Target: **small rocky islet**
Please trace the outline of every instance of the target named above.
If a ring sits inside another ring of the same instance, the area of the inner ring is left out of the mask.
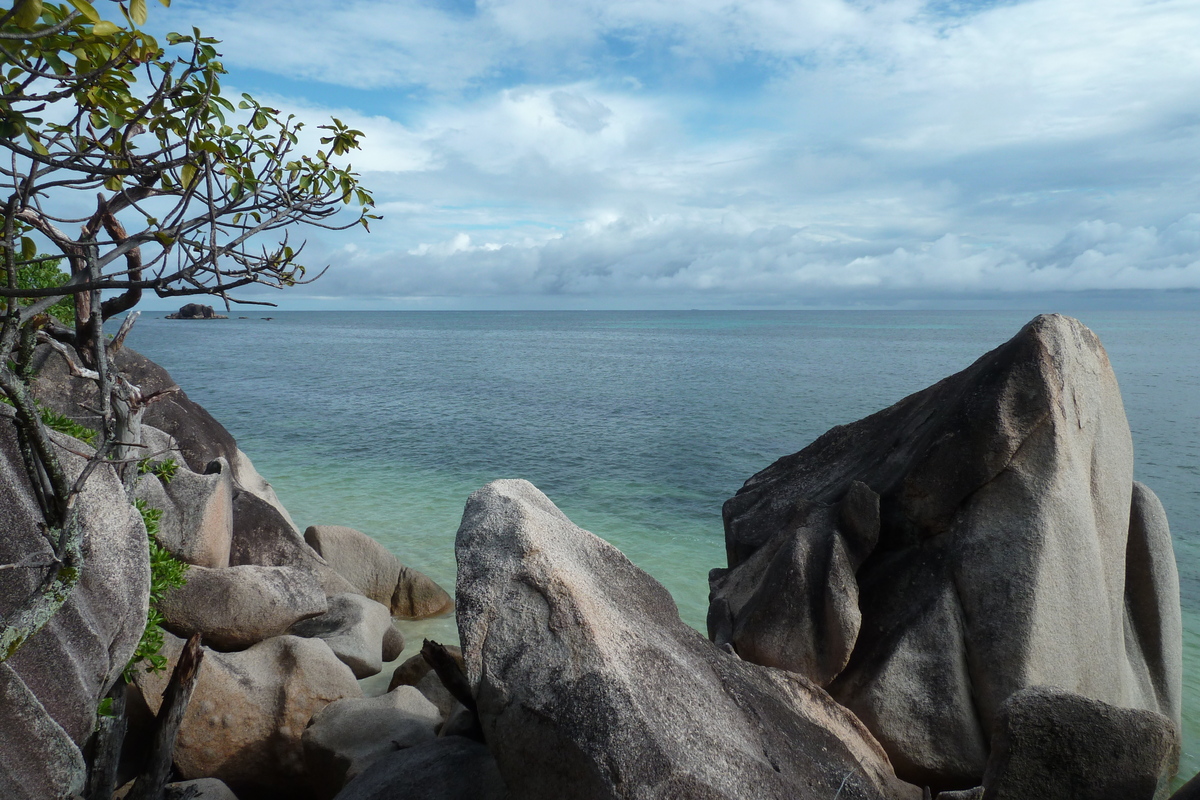
[[[134,493],[162,513],[157,540],[190,567],[186,584],[163,597],[165,670],[138,673],[125,692],[128,722],[119,783],[138,774],[164,690],[189,637],[199,636],[204,657],[174,748],[170,797],[310,800],[641,798],[1096,800],[1169,798],[1180,750],[1182,643],[1178,579],[1165,512],[1151,490],[1133,480],[1133,446],[1115,376],[1097,337],[1074,319],[1047,314],[964,370],[861,421],[838,427],[753,476],[723,508],[728,563],[711,570],[708,638],[683,623],[667,590],[604,540],[574,525],[541,491],[524,480],[497,480],[469,496],[455,542],[458,575],[454,598],[363,533],[340,526],[298,527],[227,431],[180,390],[147,409],[143,440],[155,458],[178,463],[174,476],[142,475]],[[82,796],[99,704],[128,663],[145,625],[149,586],[145,528],[114,472],[99,469],[83,491],[85,567],[79,584],[61,611],[0,668],[0,797],[33,799]],[[48,549],[8,408],[0,405],[0,563],[16,563]],[[395,669],[387,694],[366,698],[358,680],[378,673],[403,650],[403,622],[454,610],[462,649],[431,644]],[[33,388],[41,404],[86,423],[92,389],[47,347]],[[124,348],[118,364],[147,393],[175,386],[165,370]],[[0,570],[0,615],[33,590],[36,570]],[[55,432],[66,469],[80,471],[88,445]],[[1175,798],[1200,796],[1190,783]]]

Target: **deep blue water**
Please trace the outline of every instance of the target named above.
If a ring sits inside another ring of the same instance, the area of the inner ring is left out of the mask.
[[[833,425],[854,421],[955,372],[1015,334],[1031,316],[1025,312],[704,312],[275,312],[221,322],[180,322],[145,313],[134,329],[130,344],[167,368],[186,391],[228,427],[302,527],[317,523],[346,524],[376,536],[408,563],[453,587],[453,537],[467,494],[496,477],[522,477],[534,482],[577,523],[614,543],[673,592],[684,620],[703,630],[709,568],[724,565],[720,506],[747,478],[781,456],[798,450]],[[1136,477],[1158,492],[1170,516],[1180,570],[1185,621],[1185,748],[1182,776],[1200,770],[1200,340],[1200,313],[1087,311],[1077,314],[1104,342],[1120,381],[1136,451]],[[451,623],[442,621],[439,636],[453,636]]]

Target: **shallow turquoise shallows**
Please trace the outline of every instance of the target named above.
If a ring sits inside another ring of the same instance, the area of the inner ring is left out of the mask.
[[[544,491],[574,522],[612,542],[671,591],[686,623],[704,629],[708,569],[725,565],[720,507],[746,479],[781,456],[797,451],[833,425],[852,422],[969,365],[983,353],[1010,338],[1032,315],[1024,312],[279,312],[225,321],[168,321],[148,312],[133,330],[131,345],[169,369],[176,380],[232,432],[300,524],[346,524],[373,535],[403,559],[451,589],[454,579],[453,539],[467,494],[494,478],[525,477]],[[1181,576],[1185,657],[1183,778],[1200,770],[1200,354],[1200,314],[1193,312],[1089,312],[1077,315],[1102,338],[1120,381],[1136,449],[1136,475],[1161,497],[1170,518]],[[430,626],[443,639],[454,635],[451,620]]]

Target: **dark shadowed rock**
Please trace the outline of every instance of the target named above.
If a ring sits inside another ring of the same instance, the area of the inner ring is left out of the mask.
[[[328,608],[326,597],[314,573],[290,567],[264,567],[253,564],[218,569],[193,567],[188,571],[186,585],[168,593],[158,605],[165,618],[164,626],[183,639],[200,632],[205,645],[220,650],[241,650],[265,639],[283,634],[296,622],[325,613]]]
[[[344,526],[319,525],[309,527],[304,534],[305,541],[362,594],[389,607],[393,616],[405,619],[421,619],[447,613],[453,609],[453,599],[434,581],[418,571],[406,566],[381,544],[366,534]]]
[[[497,481],[470,495],[456,541],[458,619],[468,676],[473,686],[485,738],[513,795],[524,798],[782,798],[795,799],[920,798],[922,791],[895,778],[884,751],[860,722],[802,676],[748,663],[723,652],[682,622],[667,591],[607,543],[574,525],[540,492],[526,481]]]
[[[206,649],[194,692],[180,728],[174,755],[175,768],[185,780],[212,776],[225,782],[240,795],[305,796],[309,793],[304,769],[301,737],[313,714],[333,701],[363,695],[350,670],[321,641],[290,636],[270,638],[242,652],[224,653]],[[162,693],[181,652],[184,641],[166,633],[163,651],[169,661],[166,671],[156,674],[139,671],[135,678],[151,711],[157,713],[162,701]]]
[[[340,660],[351,668],[357,678],[362,679],[379,673],[382,669],[382,657],[386,633],[393,629],[390,615],[386,607],[357,593],[345,593],[329,597],[327,611],[321,615],[302,620],[291,626],[289,633],[297,636],[322,639]]]
[[[288,524],[295,533],[300,532],[287,510],[279,500],[271,484],[258,473],[250,459],[243,451],[237,450],[236,460],[231,463],[239,487],[245,491],[249,492],[273,507]]]
[[[142,424],[152,426],[174,437],[190,469],[194,472],[203,473],[208,463],[221,456],[231,464],[235,463],[237,448],[234,438],[203,408],[190,400],[183,391],[174,391],[148,406]],[[34,367],[39,371],[31,389],[39,401],[58,412],[91,427],[97,427],[99,417],[87,408],[99,408],[94,381],[72,377],[62,356],[47,345],[41,345],[35,354]],[[135,351],[123,346],[113,355],[114,363],[146,396],[178,387],[166,370]]]
[[[81,747],[93,730],[97,704],[134,652],[145,625],[149,588],[147,536],[139,514],[128,503],[121,483],[111,468],[104,464],[93,472],[79,497],[84,565],[78,584],[59,611],[5,663],[12,668],[53,719]],[[51,551],[42,527],[44,521],[33,495],[16,439],[12,407],[0,404],[0,564],[15,564],[31,558],[38,566],[0,570],[0,620],[8,616],[32,594],[45,574]],[[84,459],[63,448],[90,453],[86,444],[57,433],[50,434],[67,475],[74,479],[83,467]],[[16,724],[4,718],[5,708],[0,704],[0,727]]]
[[[460,737],[454,736],[442,738],[385,756],[376,761],[339,793],[336,800],[467,800],[505,800],[508,794],[495,762],[485,745]],[[564,798],[578,796],[568,793]]]
[[[227,316],[217,314],[212,306],[194,303],[188,303],[181,307],[178,312],[172,313],[165,315],[165,319],[180,320],[219,319],[228,319]]]
[[[1050,687],[1034,687],[1013,694],[1000,710],[993,735],[992,748],[983,780],[983,800],[1026,800],[1037,797],[1083,800],[1161,800],[1169,795],[1170,779],[1177,767],[1179,752],[1179,733],[1171,720],[1156,712],[1118,707]]]
[[[370,698],[349,698],[333,702],[315,714],[302,737],[308,774],[316,786],[316,796],[322,800],[334,797],[347,782],[361,773],[376,760],[399,749],[411,747],[436,739],[436,730],[441,721],[437,709],[413,687],[402,687],[382,696]]]
[[[751,479],[724,507],[728,568],[712,571],[709,633],[719,642],[729,641],[744,658],[795,671],[821,683],[876,734],[902,778],[946,790],[979,786],[997,713],[1008,696],[1034,683],[1054,683],[1120,706],[1155,710],[1179,721],[1181,672],[1178,582],[1165,515],[1151,491],[1132,482],[1132,444],[1115,376],[1099,340],[1077,320],[1044,315],[969,368],[856,423],[834,428],[799,453],[781,459]]]
[[[236,491],[233,501],[233,528],[230,553],[230,565],[254,564],[264,566],[289,566],[310,571],[317,575],[327,596],[349,592],[357,593],[358,589],[329,566],[299,535],[278,510],[266,501],[247,491]]]

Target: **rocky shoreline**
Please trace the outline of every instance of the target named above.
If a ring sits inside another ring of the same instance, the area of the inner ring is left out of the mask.
[[[459,576],[453,597],[363,533],[337,525],[299,529],[229,433],[180,390],[150,408],[142,426],[149,459],[134,496],[160,513],[158,542],[189,566],[187,583],[162,597],[164,670],[138,669],[125,694],[128,724],[119,783],[138,773],[169,677],[192,636],[203,645],[198,677],[174,747],[172,797],[379,800],[386,798],[941,798],[1166,798],[1179,761],[1182,662],[1178,579],[1165,513],[1150,489],[1133,481],[1132,443],[1115,376],[1096,336],[1073,319],[1043,315],[967,369],[856,423],[839,427],[752,477],[723,508],[728,562],[712,570],[708,639],[683,623],[667,590],[602,539],[577,527],[532,483],[496,480],[469,496],[454,544]],[[115,477],[101,469],[83,499],[89,506],[83,579],[58,616],[0,668],[0,797],[43,798],[78,796],[95,747],[96,708],[125,668],[143,628],[150,589],[144,526]],[[0,512],[15,531],[0,541],[0,563],[15,563],[45,548],[7,407],[0,406]],[[404,649],[403,620],[456,613],[462,650],[430,644],[395,670],[386,694],[365,698],[358,680],[377,674]],[[39,355],[35,392],[41,404],[88,424],[89,390],[49,348]],[[145,392],[171,390],[171,376],[133,351],[122,350],[119,364]],[[29,586],[29,570],[0,571],[0,613]],[[87,444],[54,434],[68,464]],[[1174,797],[1200,797],[1191,783]]]

